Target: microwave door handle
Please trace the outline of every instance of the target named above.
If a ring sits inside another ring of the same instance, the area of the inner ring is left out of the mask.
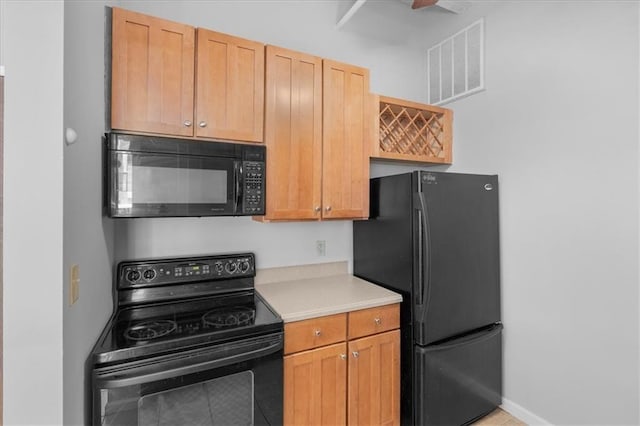
[[[234,163],[234,214],[239,214],[238,209],[240,205],[242,198],[242,187],[241,182],[243,173],[242,162],[236,160]]]

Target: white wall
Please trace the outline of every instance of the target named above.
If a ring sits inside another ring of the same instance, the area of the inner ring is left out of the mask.
[[[101,136],[105,133],[104,62],[105,5],[101,2],[85,1],[66,1],[64,9],[65,18],[64,37],[65,54],[64,59],[64,127],[71,127],[78,133],[77,143],[65,147],[64,166],[64,259],[65,283],[69,282],[69,272],[71,265],[78,264],[80,269],[80,285],[79,300],[72,306],[68,305],[69,285],[64,285],[64,425],[83,424],[83,409],[84,397],[89,391],[84,382],[84,366],[91,349],[112,311],[112,286],[113,226],[111,221],[102,217],[102,151]]]
[[[398,97],[417,98],[415,82],[424,73],[424,64],[419,54],[403,47],[371,40],[345,31],[334,31],[339,3],[332,1],[218,1],[212,2],[190,1],[144,2],[68,1],[64,5],[65,22],[64,125],[75,128],[79,136],[78,143],[65,148],[64,177],[64,257],[65,279],[72,264],[80,265],[80,300],[74,305],[64,307],[64,425],[83,424],[83,402],[87,391],[84,386],[84,362],[111,312],[111,273],[115,262],[128,258],[185,255],[234,251],[254,251],[259,268],[352,259],[351,222],[261,224],[246,218],[198,218],[111,220],[101,216],[101,189],[100,136],[105,131],[104,110],[104,4],[111,4],[165,18],[307,52],[371,68],[371,90]],[[315,240],[326,240],[326,256],[320,257],[315,254]]]
[[[119,0],[120,7],[164,18],[259,41],[369,68],[371,72],[371,91],[391,96],[414,99],[423,95],[424,88],[421,83],[425,68],[423,56],[395,40],[387,42],[358,34],[362,32],[357,24],[348,24],[340,30],[335,29],[341,0],[309,0],[301,1],[279,0],[219,0],[208,2],[193,0],[155,2],[135,0]],[[403,22],[384,21],[385,33],[405,33]]]
[[[486,91],[449,105],[454,110],[455,128],[454,171],[496,173],[500,174],[502,275],[504,335],[504,395],[510,409],[522,409],[553,424],[639,424],[639,370],[638,225],[638,90],[639,66],[638,2],[603,2],[509,2],[486,18]]]
[[[4,339],[3,394],[4,425],[62,424],[63,304],[62,282],[63,166],[62,120],[63,110],[63,1],[34,1],[29,2],[6,2],[3,17],[5,81],[4,199],[4,272],[3,329]]]
[[[414,98],[421,96],[414,82],[422,78],[425,63],[418,52],[395,44],[385,43],[345,31],[335,30],[339,6],[337,2],[317,1],[294,2],[286,1],[227,1],[205,2],[191,1],[173,2],[120,1],[122,7],[169,19],[236,35],[272,44],[371,68],[371,90],[393,96]],[[239,250],[251,250],[256,252],[258,267],[267,267],[352,259],[351,222],[259,224],[248,218],[204,218],[199,219],[169,219],[117,221],[115,225],[116,239],[115,260],[138,257],[180,255]],[[319,257],[315,252],[316,239],[326,240],[327,256]]]
[[[500,173],[501,187],[503,314],[505,325],[505,398],[536,416],[557,424],[638,424],[638,407],[638,4],[613,2],[504,2],[487,17],[487,91],[451,105],[455,114],[454,171]],[[103,130],[101,59],[104,3],[67,1],[65,5],[65,107],[65,124],[79,128],[80,142],[65,151],[65,270],[72,263],[80,263],[82,280],[79,303],[65,310],[65,424],[81,424],[83,390],[80,362],[86,357],[111,309],[109,269],[115,259],[241,250],[255,250],[260,267],[351,259],[351,224],[347,222],[324,223],[260,224],[245,218],[167,219],[104,221],[96,214],[101,194],[96,188],[101,171],[96,162],[98,136]],[[424,59],[420,54],[400,45],[359,37],[355,31],[333,31],[338,9],[334,2],[231,1],[121,2],[125,8],[369,67],[374,93],[424,101]],[[371,170],[374,175],[417,168],[376,164]],[[327,241],[327,257],[316,257],[313,243],[321,237]],[[464,26],[452,26],[441,38]]]
[[[4,21],[5,23],[5,6],[6,0],[0,0],[0,75],[3,75],[4,71],[4,41],[5,37],[4,32],[5,26]]]

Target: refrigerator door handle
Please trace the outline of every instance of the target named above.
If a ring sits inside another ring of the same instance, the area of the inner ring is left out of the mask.
[[[418,212],[421,243],[419,245],[418,268],[419,286],[419,303],[417,306],[417,318],[420,323],[424,322],[430,299],[430,256],[431,252],[430,241],[430,230],[427,206],[424,194],[421,191],[414,193],[414,204]],[[424,239],[421,238],[424,234]]]
[[[477,343],[490,339],[502,332],[503,328],[502,323],[496,323],[486,329],[471,334],[451,341],[446,343],[436,344],[428,347],[427,351],[437,351],[454,349],[460,347]]]

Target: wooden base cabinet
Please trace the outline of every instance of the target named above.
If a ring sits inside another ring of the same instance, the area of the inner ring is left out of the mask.
[[[383,425],[388,426],[399,425],[400,411],[400,334],[399,329],[365,338],[350,341],[348,345],[350,355],[348,369],[348,425]]]
[[[346,374],[347,370],[346,351],[346,344],[342,343],[330,346],[286,356],[284,362],[284,373],[285,377],[284,390],[284,425],[346,425]]]
[[[292,426],[315,425],[375,425],[396,426],[400,425],[400,356],[399,305],[386,306],[285,324],[284,391],[284,424]],[[352,340],[347,340],[347,336],[363,336]]]

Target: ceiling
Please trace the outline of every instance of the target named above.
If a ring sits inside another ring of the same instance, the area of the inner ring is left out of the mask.
[[[485,16],[505,2],[496,0],[489,1],[483,0],[440,0],[452,7],[463,6],[467,7],[460,13],[454,13],[439,6],[427,7],[415,10],[411,8],[412,0],[350,0],[340,2],[336,23],[344,18],[347,13],[352,13],[343,24],[339,26],[339,30],[356,34],[371,39],[390,44],[395,44],[422,49],[426,49],[443,39],[453,34],[481,17]]]

